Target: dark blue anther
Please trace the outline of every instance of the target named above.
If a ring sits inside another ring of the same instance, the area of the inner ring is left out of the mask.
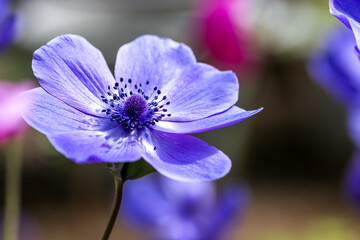
[[[161,92],[160,89],[159,91],[158,89],[157,94],[159,94],[160,96]]]

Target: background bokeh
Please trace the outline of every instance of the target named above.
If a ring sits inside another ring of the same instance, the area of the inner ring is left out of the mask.
[[[230,174],[216,183],[220,190],[228,183],[237,182],[248,185],[251,191],[249,207],[245,215],[241,216],[232,235],[234,239],[257,240],[359,240],[360,213],[344,199],[341,188],[344,171],[354,152],[354,148],[347,133],[345,110],[311,79],[307,71],[308,59],[317,47],[323,35],[339,23],[328,11],[328,0],[255,0],[247,10],[247,18],[238,21],[246,21],[251,28],[256,48],[256,66],[249,72],[237,72],[240,84],[239,100],[237,105],[248,110],[264,107],[262,112],[240,124],[197,135],[220,149],[232,159],[233,167]],[[193,29],[197,20],[197,2],[192,0],[92,0],[54,1],[38,0],[19,0],[11,2],[20,19],[20,29],[17,43],[0,56],[0,79],[17,82],[26,79],[32,79],[37,84],[31,69],[32,52],[60,34],[72,33],[82,35],[103,53],[111,69],[114,65],[116,53],[120,46],[143,34],[154,34],[183,42],[192,47],[199,61],[207,61],[207,54],[200,49]],[[103,164],[76,165],[54,150],[44,135],[30,129],[24,139],[24,150],[22,206],[22,216],[31,227],[35,239],[99,239],[105,226],[112,202],[113,192],[113,180]],[[111,239],[143,239],[143,234],[127,227],[122,219],[115,228]],[[0,177],[0,206],[3,206],[4,179]],[[4,176],[4,163],[0,160],[0,176]],[[0,159],[5,158],[5,146],[0,151]]]

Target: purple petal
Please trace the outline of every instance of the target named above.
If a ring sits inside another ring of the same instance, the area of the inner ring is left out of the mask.
[[[112,87],[114,84],[114,79],[101,52],[90,44],[87,40],[79,36],[73,35],[64,35],[56,38],[51,41],[46,45],[35,51],[32,64],[34,73],[41,85],[47,92],[71,106],[83,112],[97,116],[102,115],[101,110],[108,106],[101,101],[101,95],[105,96],[109,85]]]
[[[144,146],[145,150],[142,156],[149,163],[160,173],[168,177],[176,180],[193,182],[210,180],[214,180],[222,177],[228,173],[231,167],[231,160],[223,153],[221,151],[199,139],[192,136],[186,135],[167,133],[156,131],[144,130],[142,138],[142,145]]]
[[[147,35],[136,39],[132,42],[121,47],[118,53],[115,68],[115,76],[118,81],[121,77],[125,79],[131,78],[133,86],[142,83],[145,94],[154,97],[153,89],[156,87],[161,90],[160,99],[166,95],[167,99],[164,104],[170,100],[170,105],[165,105],[165,107],[171,115],[168,119],[182,121],[188,121],[200,119],[226,110],[236,103],[238,96],[238,81],[235,74],[231,72],[222,72],[206,64],[196,63],[196,60],[190,48],[183,44],[174,41],[170,39],[165,39],[154,36]],[[150,85],[145,85],[148,80]]]
[[[232,106],[229,110],[209,117],[194,121],[182,122],[165,121],[161,121],[154,126],[154,129],[160,131],[174,133],[191,134],[203,132],[212,130],[232,125],[239,122],[244,120],[261,111],[262,108],[255,110],[251,111],[247,111],[236,106]]]
[[[9,1],[7,0],[0,0],[0,16],[2,17],[6,14],[8,13],[9,7]]]
[[[23,93],[21,96],[23,102],[26,103],[26,107],[22,111],[22,116],[30,126],[45,134],[50,134],[64,132],[72,132],[82,130],[106,130],[114,127],[113,123],[109,119],[94,117],[83,113],[73,108],[47,93],[41,88],[37,88]]]
[[[330,9],[330,13],[336,17],[342,22],[349,28],[352,29],[353,32],[355,36],[357,44],[357,46],[360,46],[360,2],[357,0],[330,0],[329,3]]]
[[[154,87],[158,87],[160,90],[171,80],[178,77],[183,69],[196,63],[196,59],[191,49],[184,44],[178,43],[170,39],[166,39],[151,35],[144,35],[127,44],[124,45],[118,50],[115,67],[115,77],[118,82],[122,76],[125,80],[132,79],[132,83],[138,85],[141,83],[144,90],[153,90]],[[145,83],[149,81],[148,85]]]
[[[249,198],[249,191],[244,187],[233,185],[227,187],[219,196],[219,198],[215,208],[214,207],[212,219],[205,232],[207,237],[204,239],[228,239],[227,237],[232,230],[238,227],[238,223],[234,220],[240,216],[242,218],[248,204]]]
[[[326,37],[319,51],[316,52],[308,64],[309,72],[322,86],[343,103],[349,105],[354,103],[358,97],[360,92],[360,63],[355,53],[354,47],[356,43],[353,35],[351,31],[345,27],[341,26],[333,31]]]
[[[0,20],[0,51],[2,51],[6,48],[14,41],[16,35],[16,31],[17,25],[16,27],[17,20],[16,16],[13,14],[11,14]],[[0,15],[0,18],[4,16],[2,15]]]
[[[156,231],[154,228],[159,227],[159,225],[172,215],[176,215],[178,209],[173,207],[174,202],[167,199],[165,193],[170,189],[163,188],[161,184],[159,176],[155,173],[133,181],[126,183],[124,187],[124,194],[122,211],[126,214],[126,221],[130,221],[139,226],[145,228],[151,228],[151,230]]]
[[[355,106],[355,107],[349,109],[348,114],[348,125],[349,133],[352,138],[355,145],[359,148],[360,146],[360,108]]]
[[[346,197],[349,201],[350,202],[359,208],[360,208],[360,156],[359,152],[357,152],[350,163],[347,169],[344,181],[344,193]]]
[[[120,127],[105,131],[82,131],[66,133],[61,133],[48,135],[48,137],[55,149],[71,160],[77,163],[104,162],[130,162],[138,160],[141,158],[141,148],[137,141],[137,136],[132,135],[127,131]]]
[[[238,81],[235,74],[229,71],[222,72],[208,65],[199,63],[183,71],[183,73],[180,78],[172,81],[164,87],[163,92],[170,96],[169,97],[170,105],[166,106],[165,107],[172,116],[165,118],[171,121],[189,121],[201,119],[224,111],[233,106],[238,101],[238,89],[239,91]]]

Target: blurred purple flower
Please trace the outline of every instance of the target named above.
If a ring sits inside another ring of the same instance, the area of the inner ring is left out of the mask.
[[[54,39],[34,53],[33,62],[33,70],[42,87],[26,92],[24,98],[31,97],[33,104],[22,113],[26,121],[37,130],[45,134],[56,149],[70,159],[78,163],[101,162],[128,162],[137,161],[142,157],[158,171],[171,178],[187,181],[196,181],[216,179],[225,175],[231,167],[231,161],[224,153],[200,140],[187,134],[203,132],[235,124],[253,115],[261,110],[247,111],[234,106],[238,98],[238,84],[236,76],[231,72],[221,72],[211,66],[197,62],[190,48],[172,40],[149,35],[143,36],[121,47],[118,52],[115,68],[115,80],[111,73],[101,52],[80,36],[72,35],[64,35]]]
[[[355,206],[357,206],[360,210],[360,152],[357,152],[354,157],[352,161],[350,163],[347,169],[344,182],[344,191],[345,195],[349,201],[351,203]]]
[[[25,81],[21,83],[13,83],[2,81],[0,81],[0,145],[5,143],[11,138],[22,133],[26,130],[27,125],[21,116],[20,111],[25,107],[27,103],[17,97],[19,94],[34,87],[34,85],[29,81]]]
[[[124,217],[127,223],[132,223],[137,229],[142,228],[145,232],[150,233],[152,239],[175,240],[207,240],[226,239],[232,224],[236,217],[242,215],[245,209],[248,197],[247,192],[242,188],[233,186],[228,188],[217,197],[214,186],[211,182],[190,183],[179,182],[153,174],[145,177],[141,179],[129,182],[125,187],[123,205]]]
[[[6,0],[0,0],[0,52],[7,48],[14,40],[16,33],[16,22],[17,18],[16,18],[15,14],[11,13],[9,9],[9,2]]]
[[[309,72],[313,77],[316,80],[338,100],[349,107],[359,102],[360,98],[360,63],[355,53],[354,46],[356,43],[353,35],[350,30],[344,27],[335,29],[325,36],[320,48],[312,57],[308,65]]]
[[[230,69],[236,72],[245,72],[253,69],[256,65],[258,58],[253,33],[249,21],[249,6],[252,2],[248,0],[199,0],[196,8],[194,21],[192,21],[192,32],[199,49],[206,53],[209,61],[222,69]]]

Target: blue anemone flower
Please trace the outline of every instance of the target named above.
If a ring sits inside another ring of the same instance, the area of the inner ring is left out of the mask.
[[[126,221],[138,230],[140,229],[152,239],[163,240],[212,240],[227,239],[234,221],[237,217],[242,216],[246,208],[248,198],[248,194],[246,190],[237,186],[231,186],[227,188],[219,194],[216,194],[215,187],[211,182],[187,183],[177,181],[155,174],[151,174],[141,179],[129,182],[124,188],[123,211],[122,215]]]
[[[360,147],[360,66],[360,62],[356,55],[354,50],[355,40],[351,31],[344,27],[343,27],[332,30],[325,38],[319,50],[314,54],[309,62],[308,67],[310,74],[327,90],[340,102],[345,105],[348,115],[348,123],[349,133],[358,147]]]
[[[336,17],[344,24],[350,29],[352,30],[354,35],[356,39],[357,46],[356,47],[357,52],[360,54],[359,50],[360,42],[360,2],[357,0],[329,0],[330,12],[330,13]]]
[[[15,14],[11,13],[9,9],[9,4],[7,0],[0,0],[0,52],[7,48],[14,40],[16,32],[16,22],[17,18],[16,18]]]
[[[171,40],[150,35],[145,35],[121,47],[117,54],[114,79],[102,54],[85,39],[76,35],[63,35],[54,39],[34,53],[32,65],[34,74],[42,87],[27,92],[22,96],[29,99],[29,107],[22,113],[25,120],[33,127],[47,136],[54,147],[68,158],[78,163],[103,162],[133,162],[142,158],[163,175],[179,180],[188,181],[214,180],[223,176],[231,169],[231,161],[223,152],[188,134],[197,133],[232,125],[253,115],[261,110],[246,111],[234,105],[238,99],[238,81],[234,73],[227,71],[222,72],[207,64],[197,63],[194,54],[188,46]]]

